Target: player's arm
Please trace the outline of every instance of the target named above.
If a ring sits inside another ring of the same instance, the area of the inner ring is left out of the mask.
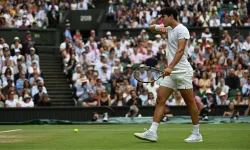
[[[174,58],[170,64],[169,64],[168,68],[173,69],[178,62],[179,62],[182,57],[184,53],[185,48],[187,41],[187,39],[183,38],[184,39],[179,39],[178,42],[178,49]]]
[[[166,34],[167,32],[166,28],[162,25],[158,25],[154,24],[155,25],[151,25],[149,28],[149,31],[156,34]]]

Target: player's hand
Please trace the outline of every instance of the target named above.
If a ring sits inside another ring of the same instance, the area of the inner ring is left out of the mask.
[[[164,34],[167,33],[167,29],[163,26],[161,26],[160,31],[160,32]]]
[[[169,68],[164,69],[163,73],[163,77],[168,76],[171,74],[172,70],[172,69],[168,67]]]

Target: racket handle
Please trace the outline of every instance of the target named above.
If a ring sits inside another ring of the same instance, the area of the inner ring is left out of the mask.
[[[186,73],[186,71],[184,70],[179,70],[177,71],[172,71],[171,74],[177,74]]]

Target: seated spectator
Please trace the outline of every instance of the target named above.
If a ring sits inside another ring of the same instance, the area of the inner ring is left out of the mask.
[[[60,1],[59,5],[59,9],[62,10],[69,10],[70,8],[70,6],[68,2],[66,1],[68,0],[62,0],[64,1]]]
[[[250,95],[249,93],[248,97],[248,101],[247,99],[248,103],[248,107],[245,111],[244,116],[248,116],[250,113],[250,98],[249,100]]]
[[[31,88],[32,86],[33,88],[34,84],[35,86],[38,80],[42,82],[44,85],[44,81],[42,77],[41,78],[37,72],[34,72],[33,75],[33,77],[30,77],[29,81]]]
[[[13,70],[14,70],[15,79],[16,78],[20,77],[18,76],[20,73],[25,74],[27,74],[27,69],[26,64],[22,62],[22,59],[17,59],[17,64],[15,65]]]
[[[42,96],[42,100],[39,101],[37,105],[37,106],[42,107],[44,106],[47,107],[52,105],[51,101],[48,94],[43,94]]]
[[[210,108],[212,106],[210,105],[215,105],[216,101],[214,97],[213,92],[212,93],[211,89],[207,89],[209,90],[206,90],[206,95],[202,100],[203,105],[204,103],[204,107],[206,107]]]
[[[234,98],[233,101],[234,105],[246,105],[247,104],[246,100],[244,100],[242,95],[241,92],[237,92],[235,96],[235,100]]]
[[[250,76],[248,76],[247,83],[245,83],[242,87],[242,92],[243,96],[247,96],[249,94],[250,86]]]
[[[246,70],[243,71],[243,76],[240,80],[240,87],[241,87],[245,84],[247,83],[248,75],[248,71]]]
[[[34,104],[35,105],[37,105],[39,101],[43,100],[42,99],[43,94],[47,94],[43,92],[43,86],[42,85],[38,85],[38,91],[34,96],[34,100],[33,98]]]
[[[31,90],[32,96],[33,98],[35,94],[39,92],[38,87],[38,86],[42,86],[42,89],[43,93],[47,94],[47,92],[46,88],[43,83],[44,82],[42,82],[39,80],[36,81],[37,84],[32,87],[32,92]]]
[[[34,47],[31,47],[30,50],[30,54],[27,54],[26,57],[26,62],[28,67],[31,66],[32,62],[35,61],[36,61],[36,62],[39,67],[39,60],[40,62],[39,56],[34,52],[36,51]],[[33,59],[31,58],[34,57]]]
[[[135,90],[131,90],[130,92],[131,96],[131,100],[130,98],[126,104],[129,106],[136,105],[137,106],[141,106],[142,105],[142,101],[138,96],[137,98],[136,91]]]
[[[97,78],[100,78],[102,82],[102,83],[107,84],[105,83],[109,83],[111,77],[111,73],[108,69],[106,64],[105,63],[102,67],[101,71],[99,73],[99,77]]]
[[[110,99],[108,94],[107,91],[102,91],[101,94],[100,99],[98,99],[98,106],[111,106],[111,99]]]
[[[82,105],[84,107],[89,107],[98,106],[98,100],[94,98],[94,91],[93,90],[89,90],[88,93],[88,98],[84,99]]]
[[[199,81],[199,90],[197,95],[201,97],[203,97],[203,96],[205,93],[207,89],[211,89],[211,84],[212,86],[211,79],[210,81],[208,73],[204,72],[202,73],[202,77]]]
[[[235,103],[231,102],[228,104],[229,110],[224,112],[223,116],[228,116],[233,117],[235,114],[235,116],[239,116],[239,113],[236,109],[235,111],[234,104]]]
[[[7,81],[7,85],[6,86],[2,88],[2,93],[4,96],[8,95],[8,92],[11,87],[13,87],[13,80],[9,79]]]
[[[88,0],[80,0],[78,4],[77,5],[77,10],[88,10],[88,2],[87,4]]]
[[[24,99],[21,104],[21,107],[34,107],[34,102],[32,101],[30,96],[29,95],[25,95],[24,98]]]
[[[228,98],[227,97],[226,93],[222,92],[221,92],[219,96],[219,100],[217,101],[217,105],[228,105],[230,101],[226,99]]]
[[[21,90],[23,90],[24,82],[24,81],[28,79],[25,78],[25,74],[23,74],[21,73],[19,77],[20,77],[16,82],[16,89],[18,94]]]
[[[230,69],[229,71],[229,75],[227,76],[225,80],[225,84],[229,86],[230,89],[239,89],[240,87],[240,81],[239,76],[238,78],[235,74],[235,70],[234,69]]]
[[[81,86],[78,87],[76,93],[76,94],[79,99],[77,100],[81,101],[87,98],[88,98],[88,91],[92,90],[93,89],[89,86],[88,81],[87,79],[84,79],[80,82],[82,83]]]
[[[77,79],[79,79],[81,75],[82,69],[81,65],[78,64],[75,69],[75,73],[74,71],[72,78],[72,82],[75,83]]]
[[[76,30],[76,33],[73,37],[74,40],[77,40],[82,41],[82,36],[79,30]]]
[[[28,72],[30,75],[34,73],[38,73],[40,76],[41,72],[41,71],[38,65],[37,66],[37,62],[33,61],[31,66],[29,67],[28,68]]]
[[[18,103],[18,99],[15,99],[14,94],[15,96],[15,92],[13,91],[9,91],[8,95],[8,99],[5,101],[5,106],[6,108],[11,107],[20,107],[20,104]]]
[[[175,91],[174,94],[174,100],[173,98],[172,102],[167,102],[167,105],[172,106],[177,106],[186,105],[183,98],[182,97],[180,91]]]
[[[10,80],[14,81],[14,78],[13,73],[10,68],[8,68],[4,71],[6,72],[2,75],[3,88],[4,87],[8,84],[8,80]],[[11,84],[14,86],[14,83]]]
[[[209,23],[210,27],[219,27],[220,25],[220,21],[221,20],[217,19],[217,16],[215,12],[212,17],[212,18]]]
[[[149,94],[147,89],[144,88],[142,91],[142,93],[140,93],[139,97],[142,101],[142,105],[147,105],[145,103],[148,99],[148,94]]]
[[[229,86],[225,85],[225,80],[222,78],[221,78],[219,83],[217,87],[220,87],[224,93],[225,92],[227,95],[229,91]]]
[[[155,106],[156,102],[156,98],[155,100],[153,93],[151,92],[148,93],[148,97],[147,101],[145,101],[144,105],[147,106]]]
[[[99,77],[96,81],[96,83],[93,87],[93,88],[95,94],[97,90],[103,91],[106,90],[105,86],[103,84],[101,79]]]
[[[111,0],[109,0],[109,5],[107,9],[107,20],[114,20],[116,16],[115,14],[116,10],[116,8],[113,4],[113,1]]]

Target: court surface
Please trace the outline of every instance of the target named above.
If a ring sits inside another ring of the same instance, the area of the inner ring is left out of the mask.
[[[196,149],[203,150],[250,150],[250,124],[202,124],[201,129],[203,136],[204,143],[184,143],[183,140],[188,137],[191,131],[191,124],[168,124],[160,125],[159,132],[159,139],[157,143],[152,143],[136,139],[133,135],[134,132],[144,131],[144,128],[149,128],[150,124],[137,125],[139,124],[134,124],[130,125],[21,125],[5,125],[0,126],[0,150],[52,150],[91,150],[89,149],[101,150],[173,150],[187,149],[192,150]],[[74,134],[74,130],[76,127],[80,131]]]

